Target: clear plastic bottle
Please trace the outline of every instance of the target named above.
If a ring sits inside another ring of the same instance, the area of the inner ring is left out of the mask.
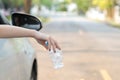
[[[63,54],[61,50],[56,49],[56,50],[55,54],[53,50],[49,51],[50,56],[52,60],[55,70],[56,69],[62,68],[64,66],[63,61],[63,59],[62,54]]]

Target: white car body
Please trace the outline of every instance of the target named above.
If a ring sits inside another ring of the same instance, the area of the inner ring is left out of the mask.
[[[27,39],[23,38],[15,38],[11,39],[0,39],[0,80],[30,80],[31,75],[32,71],[33,64],[36,64],[36,61],[35,52],[31,45],[30,44]]]
[[[37,58],[36,60],[35,52],[32,46],[27,38],[0,38],[0,80],[37,80]],[[4,16],[0,15],[0,24],[8,24]],[[5,31],[8,33],[10,32]]]

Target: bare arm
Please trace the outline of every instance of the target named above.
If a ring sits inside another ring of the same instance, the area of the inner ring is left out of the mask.
[[[27,29],[19,27],[12,26],[8,25],[0,25],[0,38],[11,38],[26,37],[32,37],[36,39],[38,43],[44,46],[45,48],[50,50],[52,47],[55,52],[55,48],[61,49],[60,48],[57,42],[51,37],[47,35],[34,30]],[[45,41],[48,41],[49,45],[47,46],[45,45]]]
[[[34,32],[36,31],[32,30],[26,29],[18,27],[7,25],[0,25],[0,38],[9,38],[22,37],[33,37],[34,36]]]

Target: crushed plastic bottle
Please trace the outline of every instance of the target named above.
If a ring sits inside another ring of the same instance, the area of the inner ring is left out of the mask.
[[[57,49],[56,50],[55,54],[54,52],[51,48],[51,51],[49,51],[50,56],[52,60],[55,70],[56,69],[62,68],[64,65],[62,60],[63,60],[62,54],[63,54],[61,50]],[[45,40],[45,45],[48,46],[48,42],[46,41]]]
[[[53,50],[49,51],[50,56],[52,60],[55,70],[56,69],[62,68],[64,65],[62,60],[63,60],[62,54],[63,54],[61,50],[56,49],[56,50],[55,54]]]

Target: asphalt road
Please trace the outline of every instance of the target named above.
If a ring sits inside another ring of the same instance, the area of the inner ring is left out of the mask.
[[[62,48],[64,55],[63,53],[64,58],[63,60],[64,64],[64,68],[57,70],[53,69],[53,66],[49,57],[49,54],[47,54],[48,52],[40,46],[36,44],[33,45],[36,47],[38,59],[39,67],[39,74],[38,79],[41,80],[86,80],[120,80],[120,35],[120,30],[104,23],[92,21],[81,17],[57,17],[55,18],[51,18],[51,21],[45,24],[43,29],[40,31],[51,35],[52,35],[59,43]]]

